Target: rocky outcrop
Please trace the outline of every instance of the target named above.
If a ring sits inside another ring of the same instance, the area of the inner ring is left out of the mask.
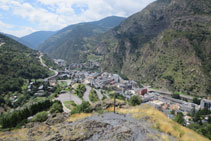
[[[18,133],[23,135],[18,137],[13,134],[19,134],[16,132],[4,132],[4,137],[0,136],[0,140],[31,140],[29,141],[38,140],[51,140],[62,141],[62,140],[81,141],[85,140],[92,141],[114,141],[118,140],[125,141],[131,140],[138,141],[142,140],[144,141],[162,140],[163,133],[151,128],[151,124],[146,122],[146,119],[140,119],[138,120],[133,118],[129,115],[125,115],[110,113],[105,113],[100,115],[94,115],[90,117],[74,122],[70,122],[64,121],[59,123],[51,121],[56,121],[60,118],[63,119],[62,114],[49,120],[44,123],[36,123],[27,125],[23,132]],[[171,140],[175,140],[174,138],[169,136]]]

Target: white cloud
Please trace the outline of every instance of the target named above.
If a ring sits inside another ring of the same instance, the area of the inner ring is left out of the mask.
[[[18,36],[16,37],[21,37],[30,33],[37,31],[37,30],[34,29],[30,27],[21,27],[18,29],[4,29],[2,30],[0,29],[1,32],[13,35]]]
[[[141,10],[155,0],[94,0],[38,0],[34,3],[30,3],[30,1],[16,0],[0,0],[0,9],[4,10],[11,11],[12,14],[27,20],[37,25],[36,29],[32,29],[35,30],[57,30],[69,25],[74,24],[81,22],[86,22],[91,21],[98,20],[105,17],[113,15],[126,17],[131,15]],[[87,6],[86,10],[82,9],[80,15],[74,11],[73,5],[77,5],[77,7],[83,6]],[[28,30],[21,28],[22,30],[19,32],[22,34],[32,31],[32,30]]]
[[[3,29],[10,29],[14,27],[13,25],[4,23],[5,22],[0,21],[0,31]]]

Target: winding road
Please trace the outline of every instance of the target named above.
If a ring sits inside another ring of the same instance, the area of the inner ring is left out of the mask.
[[[95,89],[95,90],[97,93],[99,99],[102,100],[103,96],[101,93],[102,92],[98,89]]]
[[[65,107],[64,102],[67,101],[73,101],[78,105],[82,103],[82,100],[77,96],[73,94],[69,93],[64,93],[66,94],[60,94],[58,98],[55,99],[60,101],[61,101],[61,102],[63,106],[63,111],[67,113],[71,112],[70,111],[69,109]]]
[[[44,54],[40,52],[40,54],[39,58],[42,66],[46,67],[47,68],[51,71],[54,72],[54,75],[44,79],[44,81],[47,81],[57,76],[58,75],[58,71],[54,70],[53,69],[48,67],[47,65],[43,63],[43,58],[42,60],[43,55]]]
[[[89,98],[89,94],[91,90],[91,87],[87,85],[85,85],[86,87],[86,91],[83,96],[83,98],[84,100],[89,102],[91,105],[92,103]]]

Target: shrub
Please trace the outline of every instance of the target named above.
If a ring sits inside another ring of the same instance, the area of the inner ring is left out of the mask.
[[[201,102],[198,98],[194,98],[193,100],[193,104],[194,102],[195,104],[200,105],[200,101]]]
[[[141,98],[140,97],[136,95],[137,96],[132,96],[129,100],[129,104],[132,106],[140,105],[142,102]]]
[[[90,106],[89,102],[87,102],[83,101],[81,105],[78,105],[75,107],[74,108],[71,112],[71,114],[81,113],[84,112],[82,113],[87,113],[91,112]]]
[[[61,102],[59,101],[54,101],[53,105],[50,107],[50,113],[59,113],[63,112],[63,107]]]
[[[179,112],[178,112],[175,119],[176,122],[182,125],[185,125],[185,122],[183,113]]]
[[[45,111],[41,112],[40,112],[35,115],[32,120],[32,122],[42,122],[46,121],[48,117],[48,113]]]
[[[98,96],[95,90],[92,88],[89,94],[89,99],[93,102],[95,102],[99,100]]]

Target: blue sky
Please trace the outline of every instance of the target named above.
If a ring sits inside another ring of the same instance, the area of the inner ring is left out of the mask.
[[[58,30],[72,24],[76,24],[76,23],[93,21],[101,19],[108,16],[118,16],[127,17],[141,10],[155,0],[0,0],[0,32],[11,34],[20,37],[29,34],[33,32],[42,30],[49,31],[47,30],[53,31]]]

